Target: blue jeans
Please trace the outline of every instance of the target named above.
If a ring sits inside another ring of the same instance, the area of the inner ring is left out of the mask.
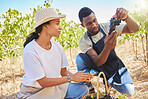
[[[134,92],[134,85],[132,84],[126,84],[118,85],[112,84],[114,85],[110,85],[117,90],[119,92],[123,94],[124,94],[129,97],[132,96],[133,96]]]
[[[82,99],[83,96],[89,94],[89,91],[87,86],[82,84],[74,83],[69,83],[69,84],[66,96],[65,95],[65,99]]]
[[[124,84],[118,85],[110,83],[108,84],[117,90],[117,91],[128,96],[132,96],[134,93],[134,85],[132,84]],[[77,70],[80,71],[87,70],[84,72],[89,73],[93,70],[88,69],[84,63],[84,62],[80,56],[78,54],[76,58]],[[89,87],[90,87],[93,85],[90,83],[85,84]],[[94,72],[97,73],[97,71]],[[112,76],[111,79],[113,78]]]

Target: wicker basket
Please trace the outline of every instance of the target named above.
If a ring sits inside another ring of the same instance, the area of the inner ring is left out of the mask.
[[[86,95],[81,99],[107,99],[105,98],[108,94],[109,96],[109,89],[107,83],[105,74],[102,72],[100,72],[97,79],[97,94],[95,93]],[[99,84],[100,78],[101,75],[103,75],[105,83],[105,90],[106,96],[103,98],[99,98],[99,86],[100,82]]]

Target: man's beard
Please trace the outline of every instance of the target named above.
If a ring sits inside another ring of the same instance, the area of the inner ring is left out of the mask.
[[[95,35],[96,34],[99,32],[99,29],[97,26],[96,28],[94,28],[91,30],[91,34]],[[96,32],[95,29],[97,28],[98,30]]]

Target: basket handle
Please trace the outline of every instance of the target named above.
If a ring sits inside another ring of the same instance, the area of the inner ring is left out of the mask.
[[[99,84],[101,73],[103,75],[105,82],[105,93],[108,94],[109,93],[109,89],[107,83],[106,77],[104,73],[102,72],[100,72],[97,79],[97,99],[99,99]]]

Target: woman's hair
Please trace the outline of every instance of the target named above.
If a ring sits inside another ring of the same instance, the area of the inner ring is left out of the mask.
[[[80,9],[79,14],[79,19],[82,24],[83,22],[83,17],[87,17],[88,16],[92,13],[96,14],[91,10],[91,9],[87,7],[84,7]]]
[[[34,39],[38,39],[39,38],[39,34],[42,30],[43,25],[48,24],[51,22],[49,21],[40,25],[36,28],[35,27],[35,32],[34,32],[30,34],[29,35],[26,39],[26,41],[25,41],[23,46],[25,47],[26,45]]]

